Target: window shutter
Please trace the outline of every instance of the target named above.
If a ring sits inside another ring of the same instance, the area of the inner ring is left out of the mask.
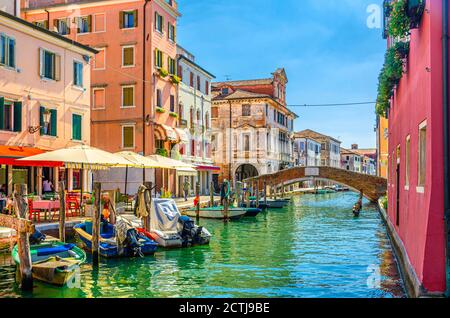
[[[14,102],[14,125],[13,130],[16,132],[21,132],[22,130],[22,102]]]
[[[55,71],[54,69],[55,74],[55,78],[53,78],[57,81],[60,81],[61,77],[61,56],[57,54],[55,54]]]
[[[39,115],[40,121],[40,135],[44,135],[45,134],[44,125],[44,115],[45,107],[41,106],[40,107],[40,111]]]
[[[57,136],[57,111],[56,109],[52,109],[51,112],[51,133],[50,131],[51,136]]]
[[[74,18],[76,25],[77,29],[77,33],[80,33],[80,21],[81,17],[76,17]]]
[[[136,10],[138,9],[134,10],[133,14],[134,26],[137,27],[138,27],[138,10]]]
[[[43,76],[43,72],[44,68],[43,69],[44,57],[43,55],[44,53],[42,48],[39,48],[39,66],[38,73],[41,78]]]
[[[50,29],[49,28],[48,20],[45,20],[44,22],[44,26],[46,29]]]
[[[154,21],[155,25],[155,29],[158,29],[158,14],[156,11],[155,14],[154,20],[155,22]]]
[[[92,32],[92,15],[89,15],[88,18],[88,32]]]
[[[60,31],[58,27],[58,19],[54,19],[53,22],[54,30],[55,28],[56,32],[59,32]]]
[[[73,123],[72,130],[72,139],[80,141],[81,140],[82,130],[82,116],[75,114],[73,114],[72,117],[72,125]]]
[[[4,118],[4,97],[0,97],[0,130],[4,129],[4,124],[3,126]]]
[[[69,17],[66,21],[67,25],[67,34],[71,34],[71,22]]]
[[[120,29],[123,29],[124,23],[124,12],[122,11],[120,12],[119,13],[119,25]]]
[[[8,53],[9,57],[9,66],[13,68],[15,68],[16,64],[16,60],[15,62],[16,56],[15,57],[16,47],[16,41],[13,39],[9,39]]]
[[[168,22],[167,25],[167,33],[169,40],[170,38],[170,22]]]

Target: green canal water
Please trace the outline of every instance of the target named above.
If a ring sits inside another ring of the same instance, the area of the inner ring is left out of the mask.
[[[81,282],[79,288],[58,288],[36,282],[33,294],[22,294],[15,283],[15,270],[8,255],[0,255],[0,297],[176,297],[352,297],[406,297],[386,231],[375,205],[366,202],[360,218],[354,218],[351,209],[358,197],[352,193],[337,193],[324,195],[306,195],[293,198],[291,205],[281,210],[270,210],[254,218],[247,218],[225,224],[219,221],[200,220],[201,224],[208,228],[213,236],[209,246],[177,250],[159,251],[154,256],[141,259],[126,259],[102,261],[99,270],[94,271],[89,263],[81,267]]]

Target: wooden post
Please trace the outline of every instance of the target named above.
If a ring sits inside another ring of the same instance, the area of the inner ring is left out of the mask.
[[[277,198],[277,194],[278,188],[276,185],[274,188],[274,198],[276,201]]]
[[[200,215],[200,182],[197,181],[196,184],[196,197],[198,201],[196,207],[195,206],[196,212],[196,220],[199,221]]]
[[[245,192],[246,206],[248,208],[250,208],[250,192],[251,192],[249,188],[247,188]]]
[[[65,187],[65,182],[60,180],[59,185],[59,198],[60,202],[59,221],[59,237],[60,241],[65,242],[65,222],[66,216]]]
[[[264,181],[264,203],[267,207],[267,183],[268,182]]]
[[[145,204],[147,204],[148,215],[147,216],[143,221],[144,225],[144,229],[148,232],[150,232],[151,228],[150,221],[151,217],[150,217],[152,202],[152,197],[151,190],[153,186],[152,182],[145,182],[144,185],[147,189],[145,194],[144,197],[146,201]]]
[[[212,180],[210,183],[210,207],[214,207],[214,183]]]
[[[30,252],[29,233],[25,230],[23,230],[18,232],[18,251],[20,262],[19,268],[21,276],[20,283],[21,289],[26,290],[32,290],[33,288],[32,265],[32,261]],[[14,203],[16,211],[17,216],[23,219],[27,219],[28,207],[27,201],[24,199],[27,195],[27,185],[23,184],[15,184],[14,187]]]
[[[99,263],[99,249],[100,233],[101,199],[101,183],[95,181],[94,185],[95,199],[95,205],[92,222],[92,261],[94,267],[98,267]]]
[[[281,185],[281,197],[284,198],[285,196],[285,188],[284,181]]]
[[[260,198],[259,187],[260,186],[259,181],[257,181],[256,190],[256,208],[259,208],[259,202]]]
[[[229,199],[227,198],[225,198],[223,203],[224,205],[224,222],[228,222],[229,218],[228,214],[229,204]]]

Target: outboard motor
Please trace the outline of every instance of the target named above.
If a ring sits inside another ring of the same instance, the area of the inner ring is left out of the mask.
[[[145,257],[141,250],[141,245],[138,240],[139,240],[139,236],[140,234],[135,230],[137,229],[129,229],[127,233],[127,237],[125,243],[133,252],[133,256]]]
[[[35,232],[31,235],[30,234],[29,240],[30,244],[35,245],[39,244],[45,240],[46,238],[45,234],[36,229],[35,228]]]
[[[190,245],[201,244],[203,240],[202,236],[203,228],[204,227],[200,227],[196,226],[193,220],[187,216],[181,216],[178,222],[181,224],[182,228],[181,234],[183,247],[189,246]]]

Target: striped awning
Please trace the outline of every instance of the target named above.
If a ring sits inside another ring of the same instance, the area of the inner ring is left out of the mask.
[[[167,140],[172,141],[176,141],[178,140],[178,136],[176,132],[175,133],[175,129],[167,125],[163,124],[159,124],[159,125],[164,131],[166,135],[167,139]]]
[[[179,138],[179,142],[183,143],[187,143],[189,142],[189,138],[187,132],[182,129],[178,128],[174,128]]]

